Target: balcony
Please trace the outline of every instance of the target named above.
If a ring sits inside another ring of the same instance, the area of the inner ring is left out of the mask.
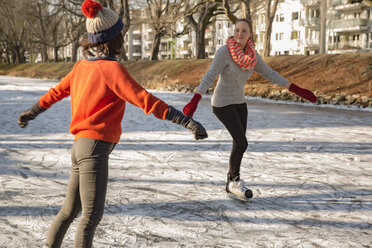
[[[205,50],[205,52],[210,53],[215,53],[215,47],[206,47]]]
[[[320,22],[320,18],[313,17],[313,18],[300,19],[300,25],[306,26],[309,27],[315,27],[319,26]]]
[[[134,56],[132,57],[141,57],[142,53],[138,52],[134,52],[132,55]]]
[[[316,7],[320,5],[320,1],[318,0],[303,0],[301,1],[304,6],[307,7]]]
[[[191,49],[180,49],[178,50],[179,54],[184,55],[191,55],[192,53]]]
[[[353,44],[350,42],[340,42],[338,43],[330,44],[329,43],[328,48],[330,51],[337,50],[345,50],[343,51],[350,50],[359,50],[363,48],[358,44]]]
[[[335,32],[341,32],[358,31],[367,30],[368,22],[368,20],[366,19],[351,19],[347,20],[334,20],[329,23],[328,28],[333,30]]]
[[[213,38],[213,36],[212,32],[206,32],[205,35],[205,39],[209,39]]]
[[[334,0],[331,3],[332,8],[333,6],[333,10],[340,11],[353,11],[362,9],[364,5],[363,6],[362,1],[348,0]]]
[[[133,45],[142,45],[142,44],[141,40],[137,39],[136,39],[134,40],[133,41]]]
[[[319,40],[311,39],[306,39],[306,47],[311,48],[319,48]]]
[[[136,29],[138,30],[133,30],[133,34],[136,35],[137,35],[141,34],[141,30],[140,30]]]

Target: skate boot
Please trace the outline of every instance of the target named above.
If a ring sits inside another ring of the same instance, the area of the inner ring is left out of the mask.
[[[248,201],[248,199],[253,197],[253,195],[252,191],[245,186],[245,182],[244,181],[240,179],[239,175],[232,179],[231,178],[228,174],[228,178],[226,186],[226,193],[227,191],[229,197],[231,198],[240,200],[244,201]]]

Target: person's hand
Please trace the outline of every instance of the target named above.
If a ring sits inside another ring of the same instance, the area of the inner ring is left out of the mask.
[[[317,102],[317,98],[316,95],[309,90],[302,88],[293,83],[292,83],[289,88],[288,88],[290,92],[294,93],[303,98],[313,103]]]
[[[193,97],[189,103],[183,108],[183,113],[188,116],[192,117],[195,112],[197,108],[197,106],[201,98],[201,95],[197,93],[195,93]]]
[[[27,110],[20,114],[20,115],[17,122],[18,124],[21,128],[25,128],[27,126],[28,122],[29,121],[35,119],[38,115],[46,110],[47,109],[42,107],[37,103],[35,103],[31,108]]]
[[[174,123],[181,125],[186,128],[190,129],[193,132],[195,140],[204,139],[208,137],[208,135],[204,127],[198,122],[189,116],[185,116],[183,113],[176,109],[172,106],[169,106],[168,111],[166,117],[167,120],[169,120]]]

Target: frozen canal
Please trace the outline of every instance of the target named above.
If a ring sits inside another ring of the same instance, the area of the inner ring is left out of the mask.
[[[94,247],[310,247],[372,247],[372,112],[321,107],[309,104],[297,105],[248,100],[249,116],[248,131],[249,147],[243,159],[241,172],[242,177],[253,191],[255,197],[247,203],[230,200],[226,195],[224,189],[231,143],[231,137],[212,113],[210,100],[207,96],[202,100],[194,117],[207,128],[210,138],[196,142],[189,131],[167,121],[162,121],[146,115],[139,109],[128,104],[123,123],[123,132],[120,142],[110,157],[110,172],[105,214],[96,232]],[[68,131],[70,116],[69,98],[57,103],[22,130],[16,123],[18,115],[30,106],[56,82],[3,76],[0,83],[0,247],[34,248],[42,246],[53,218],[61,207],[68,181],[70,165],[70,153],[73,137]],[[153,92],[159,97],[180,110],[190,99],[192,94]],[[74,222],[64,240],[63,247],[72,247],[76,222]]]

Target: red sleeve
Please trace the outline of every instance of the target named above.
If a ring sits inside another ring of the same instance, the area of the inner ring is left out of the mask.
[[[104,75],[106,79],[106,83],[110,89],[114,91],[116,95],[117,95],[125,101],[130,103],[140,108],[147,114],[154,114],[158,118],[164,120],[166,119],[166,115],[168,111],[168,105],[163,101],[154,96],[143,88],[140,84],[136,82],[125,68],[125,67],[118,63],[115,63],[115,66],[109,65],[111,69],[107,70],[100,70]]]
[[[44,108],[48,108],[55,103],[66,97],[70,95],[70,82],[73,74],[73,70],[68,74],[61,80],[59,84],[52,88],[43,96],[39,99],[39,105]]]

